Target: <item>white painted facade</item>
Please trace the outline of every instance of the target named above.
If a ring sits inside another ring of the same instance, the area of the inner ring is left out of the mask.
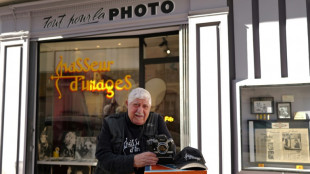
[[[139,18],[133,11],[132,18],[121,18],[120,14],[110,19],[109,9],[119,9],[130,6],[134,8],[141,4],[145,6],[149,3],[158,2],[162,4],[165,0],[150,1],[146,0],[91,0],[87,1],[79,0],[49,0],[12,5],[0,8],[0,79],[1,83],[0,88],[0,110],[2,114],[0,121],[1,142],[4,149],[7,142],[5,137],[13,132],[5,132],[6,116],[20,118],[20,126],[16,126],[16,135],[19,130],[19,141],[15,143],[19,148],[19,159],[20,167],[18,173],[34,173],[35,157],[34,149],[35,145],[35,116],[36,72],[31,69],[36,68],[37,52],[36,44],[40,41],[52,41],[56,39],[64,40],[74,38],[89,38],[99,36],[120,36],[142,32],[146,33],[179,30],[180,36],[180,87],[182,94],[180,99],[181,115],[181,147],[190,146],[198,148],[202,151],[208,167],[208,173],[215,174],[242,173],[266,173],[266,171],[250,171],[242,169],[240,92],[238,87],[245,86],[309,83],[309,46],[306,0],[295,1],[286,0],[286,27],[287,77],[281,77],[281,55],[278,1],[274,0],[268,1],[258,0],[259,13],[256,18],[259,22],[259,34],[260,78],[254,77],[258,70],[254,68],[257,54],[253,45],[256,41],[253,34],[252,0],[213,0],[209,1],[199,0],[174,0],[174,10],[168,14],[161,12],[160,5],[155,9],[155,14],[151,14],[151,8]],[[5,164],[5,154],[2,150],[2,171],[7,166],[9,171],[15,173],[14,169]],[[14,75],[9,70],[21,70]],[[19,92],[12,95],[9,89]],[[14,60],[15,64],[9,63],[12,58],[19,60]],[[8,114],[8,110],[19,111]],[[16,89],[8,85],[20,86]],[[79,22],[82,16],[86,18]],[[228,26],[230,20],[233,26]],[[232,4],[229,8],[228,3]]]

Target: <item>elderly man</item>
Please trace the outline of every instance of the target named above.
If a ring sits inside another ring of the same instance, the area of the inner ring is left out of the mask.
[[[157,155],[152,152],[147,152],[146,145],[146,141],[150,138],[160,134],[165,134],[169,139],[171,136],[162,117],[155,113],[150,112],[151,104],[151,96],[149,92],[142,88],[137,88],[131,91],[126,102],[128,110],[126,113],[121,113],[109,116],[104,119],[100,135],[98,137],[98,142],[96,152],[96,158],[99,160],[96,168],[96,174],[117,173],[137,173],[135,174],[144,173],[144,167],[147,165],[155,165],[158,161]]]

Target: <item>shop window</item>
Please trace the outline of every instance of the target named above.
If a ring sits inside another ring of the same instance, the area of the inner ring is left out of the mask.
[[[166,35],[164,36],[148,37],[144,39],[144,43],[143,41],[144,47],[144,57],[145,59],[158,58],[172,58],[178,56],[179,56],[179,48],[178,35]]]
[[[179,150],[180,144],[180,119],[179,113],[180,115],[179,98],[179,74],[178,67],[179,67],[178,63],[165,63],[161,64],[154,64],[145,66],[146,72],[146,81],[145,88],[152,92],[152,111],[159,113],[165,113],[164,117],[167,126]]]
[[[178,147],[180,146],[179,76],[178,47],[178,34],[162,36],[150,36],[144,36],[125,38],[99,39],[40,43],[39,47],[38,106],[36,126],[37,144],[36,152],[37,164],[37,173],[74,173],[74,171],[81,171],[92,172],[97,162],[95,158],[96,138],[100,131],[103,118],[113,113],[123,112],[127,110],[125,103],[130,89],[141,86],[149,90],[153,100],[152,111],[162,114]],[[163,41],[162,37],[167,37],[174,51],[170,54],[161,54],[151,57],[143,57],[149,52],[153,52],[162,47],[153,41]],[[169,56],[169,61],[161,58]],[[145,39],[145,43],[140,42]]]
[[[53,173],[65,173],[70,170],[78,169],[72,166],[80,163],[87,166],[96,166],[96,161],[95,156],[96,140],[101,128],[102,118],[112,113],[126,111],[125,102],[129,89],[139,86],[139,38],[128,39],[120,39],[80,41],[45,43],[40,44],[39,91],[39,103],[37,120],[38,154],[38,173],[42,173],[46,170],[50,171],[53,166]],[[63,166],[64,162],[72,162],[67,165]]]
[[[292,84],[288,85],[253,86],[240,86],[241,108],[241,132],[242,166],[243,170],[272,171],[310,173],[310,160],[309,131],[310,133],[309,125],[310,105],[309,107],[310,95],[310,84]]]
[[[144,66],[145,72],[144,80],[145,84],[145,88],[149,90],[152,96],[152,111],[164,114],[164,118],[166,122],[168,128],[176,144],[178,151],[180,148],[180,104],[179,97],[180,99],[179,82],[179,49],[178,47],[179,43],[178,34],[172,34],[174,35],[156,36],[144,37],[143,48],[144,57],[142,61]]]

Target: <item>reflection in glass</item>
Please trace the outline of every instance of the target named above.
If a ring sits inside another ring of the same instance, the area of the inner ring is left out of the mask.
[[[164,118],[168,128],[173,137],[178,149],[180,146],[180,108],[179,99],[180,95],[179,86],[179,63],[177,62],[175,63],[169,63],[157,64],[145,65],[145,75],[146,89],[149,90],[152,96],[152,107],[151,111],[166,115]]]
[[[139,78],[139,38],[129,39],[97,40],[46,43],[40,44],[40,54],[38,104],[37,127],[38,163],[53,160],[75,161],[82,162],[95,162],[94,151],[96,138],[100,132],[102,120],[104,117],[113,113],[126,111],[125,102],[130,89],[138,86]],[[38,165],[38,173],[50,173],[50,165]],[[53,173],[67,173],[70,167],[53,167]]]
[[[145,59],[156,58],[160,58],[175,57],[179,56],[179,40],[178,35],[169,35],[165,36],[161,36],[145,38],[144,41],[144,57]]]

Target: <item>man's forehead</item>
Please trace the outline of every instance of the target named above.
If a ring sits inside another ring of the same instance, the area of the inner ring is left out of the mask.
[[[148,100],[146,99],[137,99],[139,98],[135,99],[130,103],[137,104],[142,103],[143,104],[147,104],[148,106]]]

